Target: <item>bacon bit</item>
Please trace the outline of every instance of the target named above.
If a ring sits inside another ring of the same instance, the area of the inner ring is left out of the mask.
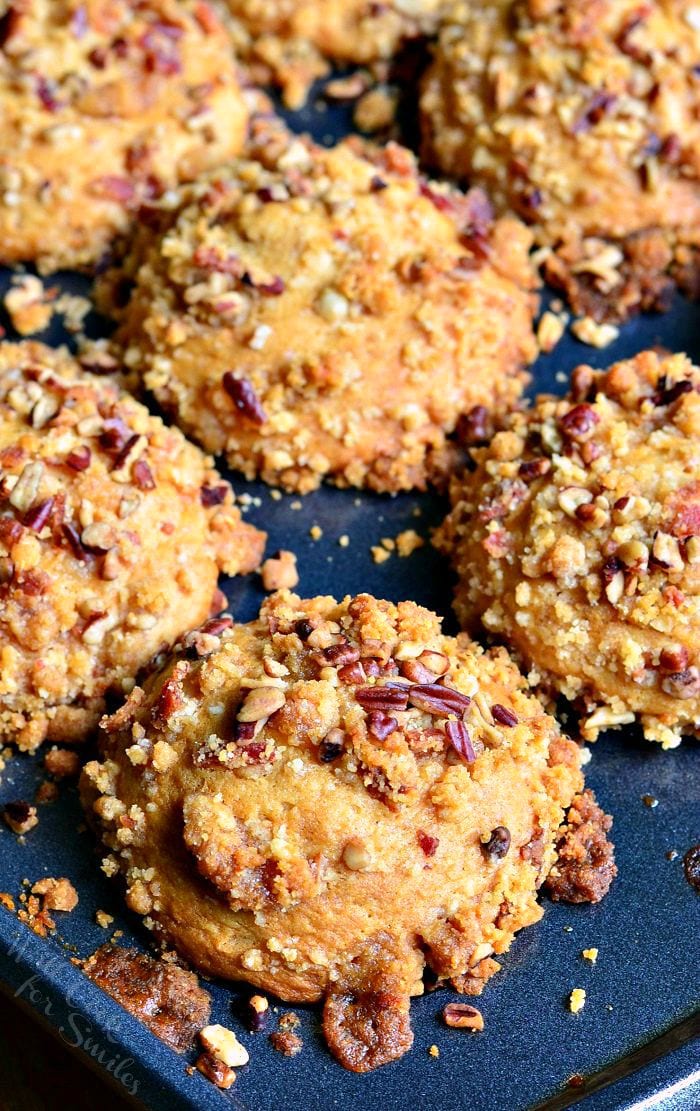
[[[439,845],[439,838],[431,835],[422,830],[418,830],[416,836],[420,847],[426,857],[430,857],[434,856]]]
[[[88,59],[91,65],[100,71],[106,67],[108,59],[108,51],[103,47],[94,47],[88,54]],[[131,169],[128,164],[128,155],[127,158],[127,168]]]
[[[105,199],[126,205],[133,201],[135,194],[135,187],[132,181],[128,178],[115,175],[101,175],[91,181],[90,186],[93,193]]]
[[[436,715],[461,714],[471,705],[471,698],[454,689],[436,684],[420,684],[408,688],[407,693],[409,703],[418,709],[428,713]]]
[[[582,403],[575,406],[560,418],[559,423],[560,428],[566,437],[575,440],[582,440],[588,436],[600,421],[600,417],[589,404]]]
[[[200,491],[200,500],[202,505],[206,507],[211,507],[219,505],[224,502],[229,491],[229,487],[226,483],[215,486],[203,486]]]
[[[430,201],[439,212],[454,214],[455,210],[455,204],[450,195],[440,192],[433,188],[425,181],[421,181],[419,185],[419,191],[420,195]]]
[[[251,383],[245,378],[235,376],[233,372],[227,370],[222,379],[222,385],[225,391],[232,400],[238,412],[252,423],[258,426],[264,425],[267,420],[267,416]]]
[[[355,693],[355,698],[365,711],[377,711],[390,712],[394,710],[402,711],[407,709],[409,692],[406,686],[371,686],[359,688]]]
[[[476,760],[476,754],[473,743],[466,725],[460,721],[448,721],[445,726],[445,733],[451,746],[463,762],[469,765],[473,764]]]
[[[373,710],[368,714],[367,721],[367,726],[369,733],[381,742],[382,742],[398,728],[398,722],[395,718],[379,710]]]
[[[55,500],[52,496],[40,502],[40,503],[26,512],[23,518],[23,523],[37,533],[41,531],[48,521],[54,508]]]
[[[502,725],[509,728],[516,726],[518,722],[518,717],[512,710],[500,704],[494,704],[491,708],[494,719]]]
[[[150,466],[143,460],[139,459],[132,465],[132,476],[135,484],[140,490],[145,491],[155,489],[156,484]]]
[[[372,193],[380,192],[388,188],[388,183],[378,175],[374,175],[370,182],[370,189]]]
[[[85,470],[90,466],[91,458],[91,449],[86,445],[78,448],[70,452],[66,457],[65,462],[67,466],[76,471],[81,472]]]
[[[482,842],[482,850],[489,856],[498,860],[503,859],[507,854],[510,848],[511,842],[511,835],[507,827],[501,826],[497,826],[490,834],[485,842]]]

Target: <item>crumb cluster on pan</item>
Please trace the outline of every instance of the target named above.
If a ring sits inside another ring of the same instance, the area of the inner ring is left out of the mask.
[[[448,173],[488,188],[499,211],[515,211],[535,227],[540,243],[561,248],[547,263],[548,277],[566,289],[576,309],[602,319],[624,319],[631,311],[668,305],[671,277],[697,291],[700,214],[700,22],[692,0],[639,4],[631,0],[577,0],[563,5],[540,0],[495,0],[483,5],[457,0],[445,20],[422,94],[425,155]]]
[[[46,270],[93,263],[104,253],[114,235],[124,231],[139,204],[239,151],[243,141],[247,115],[229,40],[209,3],[171,0],[68,0],[62,3],[35,0],[2,5],[0,24],[0,262],[7,264],[36,259]]]
[[[452,557],[459,579],[455,606],[464,626],[474,627],[480,618],[488,632],[507,641],[535,671],[535,676],[581,706],[584,736],[594,739],[600,730],[639,721],[647,737],[674,748],[684,733],[698,733],[700,718],[700,371],[683,355],[664,356],[648,351],[599,373],[583,365],[574,372],[571,391],[565,398],[540,397],[529,411],[515,413],[488,446],[475,451],[476,470],[453,481],[453,508],[437,541]]]
[[[284,0],[272,3],[267,0],[224,0],[234,20],[233,31],[234,41],[255,72],[256,64],[262,65],[283,89],[285,100],[290,107],[298,107],[305,101],[311,81],[328,72],[328,58],[342,64],[364,64],[390,60],[406,41],[433,31],[446,0],[389,0],[379,4],[369,0]]]
[[[218,601],[217,578],[220,570],[232,574],[256,568],[262,553],[263,535],[242,521],[228,484],[223,482],[205,455],[109,381],[84,372],[66,352],[30,343],[0,345],[0,734],[29,750],[44,740],[80,740],[101,717],[109,691],[123,699],[140,667],[190,628],[204,620]]]
[[[529,261],[530,233],[517,219],[492,220],[489,203],[479,190],[467,194],[423,180],[409,151],[393,143],[381,152],[349,139],[328,151],[298,137],[264,134],[256,159],[239,160],[184,189],[180,207],[154,215],[155,227],[144,226],[120,272],[136,281],[116,338],[125,350],[125,361],[187,432],[246,475],[306,493],[327,477],[342,486],[367,486],[386,492],[422,486],[445,470],[452,454],[446,441],[464,410],[476,405],[506,406],[518,400],[526,379],[524,365],[537,354],[532,325],[537,303],[534,272]]]
[[[288,1001],[325,1000],[324,1032],[332,1050],[348,1068],[362,1072],[401,1056],[410,1046],[409,997],[423,992],[424,968],[468,994],[479,994],[518,930],[540,919],[537,891],[555,862],[559,826],[583,786],[578,746],[562,736],[502,649],[486,652],[464,636],[444,637],[437,616],[411,602],[395,604],[363,595],[337,602],[328,596],[305,601],[284,591],[266,601],[257,620],[237,627],[218,620],[187,636],[169,660],[103,726],[102,759],[86,765],[82,786],[84,803],[110,851],[102,869],[126,877],[128,904],[160,938],[205,972],[251,983]],[[590,799],[587,830],[560,834],[582,871],[575,877],[572,860],[563,863],[570,895],[600,899],[615,874],[610,846],[603,852]]]

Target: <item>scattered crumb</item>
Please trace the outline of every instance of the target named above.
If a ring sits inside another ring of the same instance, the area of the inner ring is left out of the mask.
[[[16,908],[15,901],[9,893],[5,892],[0,892],[0,906],[2,906],[9,911],[14,912]]]
[[[428,1051],[429,1055],[435,1058],[439,1058],[440,1054],[439,1047],[434,1044],[429,1047]]]
[[[404,558],[408,557],[416,550],[425,545],[425,540],[414,529],[407,529],[397,535],[396,540],[396,548],[400,558]]]
[[[11,285],[3,300],[4,307],[10,318],[13,328],[24,337],[47,329],[55,310],[54,300],[56,295],[56,288],[46,290],[38,277],[28,274],[14,276]]]
[[[92,305],[89,299],[80,295],[63,292],[55,302],[55,311],[63,316],[63,323],[66,329],[74,334],[81,333],[85,319],[91,310]]]
[[[274,591],[282,589],[292,589],[298,585],[299,581],[296,555],[290,551],[281,550],[276,555],[265,560],[261,569],[261,574],[263,586],[266,591]]]
[[[606,347],[619,336],[619,329],[616,325],[605,323],[599,324],[591,317],[585,316],[571,323],[571,332],[583,343],[601,349]]]
[[[348,76],[340,78],[333,78],[324,85],[324,95],[328,98],[334,100],[354,100],[363,94],[367,89],[370,78],[366,72],[356,71]]]
[[[59,792],[57,784],[48,780],[43,780],[38,786],[35,795],[35,804],[42,805],[55,801],[59,797]]]
[[[62,749],[54,747],[49,750],[44,757],[44,767],[48,773],[57,779],[62,779],[76,776],[80,769],[80,759],[77,752],[67,749]]]
[[[224,1064],[211,1054],[205,1052],[198,1057],[196,1063],[196,1068],[219,1089],[226,1090],[230,1089],[236,1081],[236,1075],[234,1070]]]
[[[645,806],[651,809],[656,808],[659,804],[659,800],[654,796],[650,794],[644,794],[641,798]]]
[[[569,933],[573,932],[573,927],[569,925],[567,925],[563,927],[563,931]]]
[[[384,547],[377,545],[370,548],[373,560],[377,564],[381,564],[387,561],[391,557],[391,553]]]
[[[541,351],[548,354],[553,350],[563,336],[568,319],[568,315],[564,313],[558,315],[550,311],[546,311],[540,319],[537,329],[537,340]]]
[[[286,1012],[279,1018],[279,1028],[283,1031],[288,1031],[295,1030],[300,1024],[300,1017],[294,1012]]]
[[[37,826],[39,821],[36,807],[22,800],[8,802],[3,809],[2,816],[7,826],[17,835],[24,835]]]
[[[392,538],[385,537],[381,539],[380,544],[388,551],[393,552],[396,547],[396,541]]]
[[[31,894],[43,897],[43,909],[50,911],[60,911],[69,913],[78,905],[79,899],[77,892],[71,882],[65,877],[57,879],[46,877],[36,882],[31,889]]]
[[[241,1067],[249,1063],[250,1058],[248,1052],[238,1039],[235,1033],[228,1028],[218,1024],[213,1024],[205,1027],[199,1031],[199,1039],[205,1051],[222,1064],[231,1068]]]
[[[283,496],[281,491],[275,488],[269,489],[269,495],[273,501],[277,502],[281,501]]]
[[[288,1031],[282,1031],[270,1034],[269,1038],[272,1045],[275,1050],[288,1057],[293,1057],[299,1054],[303,1047],[303,1040],[297,1035]]]
[[[266,997],[256,994],[251,997],[248,1002],[248,1024],[251,1032],[256,1033],[260,1032],[266,1024],[268,1018],[269,1002]]]
[[[309,529],[309,534],[313,541],[318,541],[323,535],[323,531],[319,525],[315,524]]]
[[[102,928],[107,928],[114,922],[114,917],[103,910],[97,910],[95,916],[97,924]]]
[[[302,509],[302,502],[299,500],[295,500],[291,502],[289,506],[291,510],[298,511]]]
[[[580,1074],[574,1073],[567,1081],[567,1087],[575,1089],[581,1088],[586,1084],[585,1077]]]
[[[339,546],[343,548],[347,548],[350,544],[350,537],[346,534],[344,534],[339,537],[338,542]]]
[[[593,947],[582,950],[581,954],[583,958],[589,961],[593,964],[596,963],[599,951],[597,947]]]
[[[584,1008],[586,1001],[586,994],[585,989],[579,988],[572,989],[569,999],[569,1009],[572,1014],[577,1014]]]
[[[667,860],[671,862],[675,860],[679,855],[678,851],[674,849],[668,851],[665,855]]]
[[[379,87],[367,92],[361,96],[354,109],[353,120],[356,127],[361,131],[368,133],[373,133],[390,127],[395,120],[398,103],[398,95],[396,91],[391,89]]]
[[[464,1029],[474,1032],[480,1032],[484,1030],[485,1023],[482,1013],[474,1006],[464,1003],[449,1003],[443,1008],[442,1015],[444,1023],[451,1028]]]

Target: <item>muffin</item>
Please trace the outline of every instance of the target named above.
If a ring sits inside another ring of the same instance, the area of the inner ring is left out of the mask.
[[[697,250],[700,240],[700,27],[691,0],[640,5],[631,0],[579,0],[563,5],[543,0],[501,1],[478,5],[454,3],[444,23],[422,94],[425,157],[448,173],[488,188],[499,212],[514,211],[534,227],[540,243],[560,250],[548,263],[549,278],[566,288],[576,308],[598,318],[621,319],[638,308],[664,307],[669,294],[668,270],[682,281],[697,284]]]
[[[168,0],[67,0],[61,3],[36,0],[31,3],[2,4],[0,27],[0,196],[0,264],[34,260],[45,270],[90,265],[102,256],[115,234],[126,229],[140,203],[159,196],[179,182],[239,152],[244,138],[247,114],[228,38],[208,3]]]
[[[111,285],[121,296],[126,280],[136,281],[116,336],[126,362],[185,431],[245,474],[301,493],[315,489],[325,477],[343,486],[364,486],[388,492],[421,487],[445,470],[451,454],[447,441],[462,412],[474,406],[506,407],[519,397],[526,379],[523,367],[537,353],[532,326],[536,303],[534,273],[529,262],[530,232],[516,220],[492,221],[489,204],[479,191],[466,194],[422,180],[411,153],[394,144],[378,152],[350,139],[327,151],[297,137],[278,138],[261,148],[259,159],[235,162],[184,191],[181,205],[173,212],[161,210],[141,232]]]
[[[542,917],[536,893],[555,862],[558,837],[573,845],[571,830],[558,828],[582,789],[579,748],[560,734],[503,650],[485,652],[464,636],[444,637],[437,616],[411,602],[395,604],[370,597],[302,599],[283,591],[266,601],[257,620],[212,634],[208,629],[187,636],[171,658],[103,724],[102,761],[86,764],[82,785],[84,804],[110,851],[102,865],[107,874],[124,873],[128,904],[160,939],[206,973],[253,984],[290,1002],[325,1000],[323,1026],[330,1048],[345,1066],[361,1073],[401,1056],[410,1046],[409,997],[423,992],[423,970],[469,994],[478,994],[518,930]],[[570,893],[600,899],[615,873],[611,847],[603,837],[590,854],[584,845],[577,861],[590,867],[576,879],[565,860]]]
[[[34,748],[46,737],[55,741],[80,741],[96,724],[110,695],[120,701],[131,689],[139,668],[222,605],[216,582],[220,570],[232,575],[255,569],[262,553],[264,535],[242,521],[228,484],[223,482],[205,455],[107,380],[83,372],[67,352],[30,342],[0,345],[0,733],[26,751]]]
[[[463,626],[476,629],[480,621],[489,634],[510,644],[546,689],[563,694],[581,709],[583,736],[593,740],[602,729],[639,722],[646,737],[670,748],[678,745],[684,732],[697,735],[700,715],[700,371],[682,354],[663,356],[649,350],[602,373],[582,365],[575,372],[566,398],[540,397],[528,411],[516,413],[486,447],[474,451],[476,469],[453,481],[451,512],[436,541],[451,556],[459,578],[455,606]]]

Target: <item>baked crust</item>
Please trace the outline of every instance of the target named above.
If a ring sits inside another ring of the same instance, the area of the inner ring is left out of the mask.
[[[683,733],[697,733],[700,722],[700,674],[698,654],[700,611],[700,371],[683,355],[664,356],[648,351],[599,373],[584,365],[575,371],[566,398],[540,397],[530,410],[513,414],[487,447],[475,450],[476,469],[453,481],[452,510],[437,538],[438,546],[450,554],[459,577],[455,606],[464,627],[474,628],[480,620],[492,637],[505,639],[546,685],[580,704],[584,737],[594,740],[600,730],[639,720],[646,736],[668,748],[679,744]]]
[[[126,230],[138,205],[239,151],[244,140],[247,112],[227,35],[208,3],[168,0],[15,0],[0,6],[0,188],[0,262],[6,265],[34,259],[44,270],[93,264],[105,251],[114,235]]]
[[[265,536],[242,521],[230,489],[201,452],[108,380],[85,373],[67,352],[28,342],[0,345],[0,723],[3,738],[31,750],[43,740],[74,741],[83,739],[104,712],[106,694],[116,691],[123,699],[139,669],[220,604],[216,581],[220,570],[233,575],[258,566]]]
[[[365,486],[388,492],[419,487],[444,473],[451,455],[447,439],[462,412],[474,405],[509,406],[519,397],[526,379],[523,367],[537,352],[531,324],[537,303],[534,272],[529,262],[530,232],[515,219],[492,222],[490,207],[480,191],[464,194],[423,180],[410,153],[393,143],[382,152],[350,139],[327,151],[299,138],[278,134],[262,142],[258,160],[240,161],[186,189],[178,211],[154,214],[153,227],[144,227],[119,271],[111,274],[101,303],[115,311],[114,287],[136,280],[115,341],[125,349],[125,360],[184,429],[215,454],[225,454],[232,467],[288,489],[307,493],[326,478],[344,486]]]
[[[101,761],[87,764],[82,779],[83,803],[110,851],[103,868],[126,876],[128,903],[164,941],[205,972],[251,983],[288,1001],[327,999],[324,1025],[333,1050],[347,1066],[361,1072],[401,1055],[411,1043],[407,998],[422,993],[423,968],[471,993],[479,993],[518,930],[542,917],[536,892],[553,864],[558,826],[582,783],[578,747],[560,734],[503,650],[485,652],[465,636],[443,637],[437,616],[411,602],[394,604],[363,595],[337,602],[327,596],[306,601],[284,591],[266,601],[258,620],[213,634],[207,629],[186,638],[179,651],[105,725]]]
[[[456,2],[444,23],[422,94],[424,153],[430,163],[488,189],[498,212],[514,211],[532,225],[540,243],[564,250],[552,262],[548,276],[564,288],[577,287],[578,308],[600,319],[625,319],[631,312],[667,306],[668,292],[660,277],[668,272],[687,287],[697,287],[700,205],[700,30],[691,0],[639,4],[632,0],[577,0],[563,5],[544,0],[502,0],[478,5]]]

